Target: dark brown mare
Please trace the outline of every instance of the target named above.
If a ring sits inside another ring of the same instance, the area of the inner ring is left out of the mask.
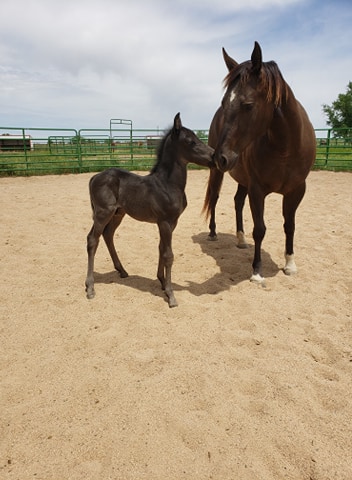
[[[177,224],[179,217],[186,207],[187,203],[185,192],[187,173],[187,163],[191,162],[204,166],[212,166],[213,149],[199,140],[197,136],[190,130],[182,126],[180,115],[176,114],[173,127],[164,137],[159,147],[157,161],[149,174],[144,177],[118,168],[111,168],[95,175],[91,179],[89,185],[91,203],[93,211],[93,225],[87,237],[88,267],[86,282],[86,292],[89,299],[94,297],[94,257],[98,246],[100,235],[104,238],[115,268],[123,278],[128,276],[119,259],[113,241],[114,233],[126,213],[137,220],[157,224],[160,232],[159,257],[157,276],[168,298],[169,307],[177,306],[171,283],[171,268],[173,263],[172,240],[172,234]]]
[[[273,192],[283,195],[282,213],[284,218],[284,230],[286,235],[284,272],[289,275],[297,272],[294,257],[293,245],[295,226],[295,212],[305,193],[307,176],[314,162],[316,144],[314,130],[305,111],[284,79],[276,63],[262,61],[262,53],[259,45],[256,41],[250,60],[239,64],[223,50],[224,59],[229,72],[225,80],[225,92],[222,102],[213,119],[209,133],[209,145],[215,148],[214,158],[217,168],[211,168],[204,207],[210,219],[210,239],[216,239],[215,209],[222,183],[224,172],[228,171],[239,184],[235,197],[236,227],[239,247],[245,248],[247,244],[244,235],[242,212],[246,196],[248,194],[254,226],[253,233],[255,248],[251,281],[262,283],[261,245],[266,231],[264,220],[264,204],[266,196]]]

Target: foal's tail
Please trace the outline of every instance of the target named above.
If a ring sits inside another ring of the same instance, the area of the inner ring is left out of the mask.
[[[216,168],[211,168],[210,171],[207,188],[206,194],[202,211],[202,214],[205,214],[207,220],[211,213],[212,208],[215,208],[221,188],[223,181],[224,173],[220,171]]]
[[[94,214],[95,210],[93,202],[92,193],[92,181],[95,176],[94,174],[94,176],[90,178],[88,187],[89,189],[90,202],[92,213],[92,217],[94,221]]]

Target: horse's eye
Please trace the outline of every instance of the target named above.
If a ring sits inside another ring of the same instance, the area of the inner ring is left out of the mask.
[[[246,111],[250,111],[252,110],[254,105],[252,104],[254,103],[249,102],[245,102],[242,104],[242,108]]]

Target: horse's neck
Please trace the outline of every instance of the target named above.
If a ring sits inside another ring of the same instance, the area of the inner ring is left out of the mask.
[[[300,131],[302,127],[302,114],[304,112],[301,106],[291,91],[290,94],[286,102],[275,110],[269,130],[269,135],[275,143],[277,145],[281,145],[286,148],[293,141],[297,141],[297,135]]]
[[[163,157],[168,161],[161,161],[158,166],[154,174],[171,187],[184,191],[185,189],[187,178],[187,165],[179,158],[177,153],[177,149],[173,149],[171,145],[170,147],[165,147],[165,151],[163,153]]]

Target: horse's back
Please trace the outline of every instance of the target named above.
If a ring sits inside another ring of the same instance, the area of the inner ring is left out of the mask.
[[[90,179],[89,184],[89,188],[91,199],[94,202],[100,200],[98,199],[105,196],[109,193],[112,194],[116,194],[119,188],[120,178],[122,170],[115,168],[110,168],[96,174]]]
[[[127,200],[130,204],[130,199],[134,197],[134,192],[138,192],[141,181],[141,177],[131,172],[121,169],[112,167],[96,174],[90,179],[89,186],[90,196],[93,209],[99,207],[106,210],[116,210],[123,205],[121,205],[121,197],[126,197],[125,193],[127,190]]]
[[[173,222],[176,220],[186,207],[187,203],[184,190],[172,188],[168,183],[160,180],[158,175],[154,174],[141,175],[118,168],[110,168],[95,175],[91,178],[89,186],[92,205],[95,211],[98,207],[107,211],[115,211],[120,210],[136,220],[151,223],[157,223],[163,219],[169,219]]]

